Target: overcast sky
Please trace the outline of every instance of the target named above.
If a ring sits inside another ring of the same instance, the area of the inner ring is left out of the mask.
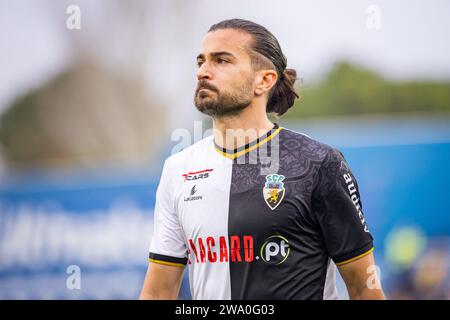
[[[288,65],[296,69],[307,83],[325,72],[337,60],[343,58],[362,64],[379,71],[387,77],[401,79],[450,79],[450,0],[367,1],[363,0],[341,1],[278,1],[258,0],[244,1],[240,0],[222,1],[191,0],[183,1],[183,21],[175,21],[178,17],[173,11],[176,1],[159,1],[157,10],[158,16],[152,25],[157,31],[161,45],[151,47],[153,57],[159,60],[143,67],[148,73],[149,83],[157,83],[162,87],[157,89],[167,97],[167,101],[178,108],[192,109],[192,91],[195,85],[195,57],[200,49],[201,39],[210,25],[223,19],[237,17],[253,20],[266,26],[278,39],[288,59]],[[73,48],[58,26],[65,27],[55,22],[55,14],[48,10],[48,0],[31,1],[27,0],[1,0],[0,8],[0,111],[18,95],[23,93],[55,75],[71,61]],[[101,12],[100,7],[108,2],[104,0],[70,1],[80,5],[83,18],[94,20]],[[367,27],[374,21],[374,11],[379,10],[381,20],[374,23],[380,29]],[[107,50],[114,56],[114,50],[125,50],[119,45],[114,45]],[[173,87],[184,88],[173,95]],[[62,6],[61,11],[62,20],[67,16]],[[99,4],[94,8],[92,2]]]

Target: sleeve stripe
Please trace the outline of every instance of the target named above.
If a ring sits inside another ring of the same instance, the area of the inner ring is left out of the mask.
[[[160,254],[155,254],[157,253],[150,252],[149,255],[149,261],[152,260],[151,262],[162,263],[169,265],[175,265],[184,266],[187,264],[188,260],[187,258],[182,258],[169,256]]]
[[[374,248],[373,246],[372,248],[367,251],[366,252],[359,255],[350,259],[337,263],[336,262],[336,266],[340,266],[354,261],[359,259],[373,252]]]
[[[173,266],[180,267],[184,268],[186,266],[183,264],[181,264],[169,262],[165,261],[157,260],[149,258],[149,262],[151,262],[159,264]]]

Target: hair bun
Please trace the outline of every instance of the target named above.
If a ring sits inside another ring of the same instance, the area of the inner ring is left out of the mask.
[[[293,106],[296,98],[299,98],[299,95],[295,92],[294,84],[297,79],[297,72],[293,69],[285,69],[282,75],[279,80],[275,85],[268,102],[266,110],[268,112],[273,112],[280,116],[284,114],[289,108]]]
[[[289,81],[291,85],[295,85],[294,84],[297,79],[297,73],[295,69],[292,69],[286,68],[283,73],[284,77]]]

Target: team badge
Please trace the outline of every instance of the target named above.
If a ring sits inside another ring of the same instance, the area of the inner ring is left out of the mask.
[[[284,198],[285,190],[283,181],[285,178],[285,176],[277,174],[266,175],[266,182],[263,189],[263,193],[264,199],[269,208],[273,210],[276,209],[283,199]]]

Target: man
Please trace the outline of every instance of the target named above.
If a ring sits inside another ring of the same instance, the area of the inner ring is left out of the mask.
[[[346,285],[351,299],[383,299],[384,295],[373,269],[374,263],[372,238],[363,215],[357,183],[341,153],[333,148],[299,133],[282,128],[268,120],[267,113],[283,114],[292,106],[297,95],[294,90],[295,70],[285,68],[287,62],[275,37],[264,27],[246,20],[232,19],[213,25],[203,40],[202,52],[198,56],[198,84],[195,94],[195,104],[198,110],[212,117],[214,134],[166,159],[156,197],[155,227],[150,249],[150,261],[140,299],[177,299],[185,267],[189,265],[189,275],[192,297],[196,299],[336,299],[335,273],[337,265]]]

